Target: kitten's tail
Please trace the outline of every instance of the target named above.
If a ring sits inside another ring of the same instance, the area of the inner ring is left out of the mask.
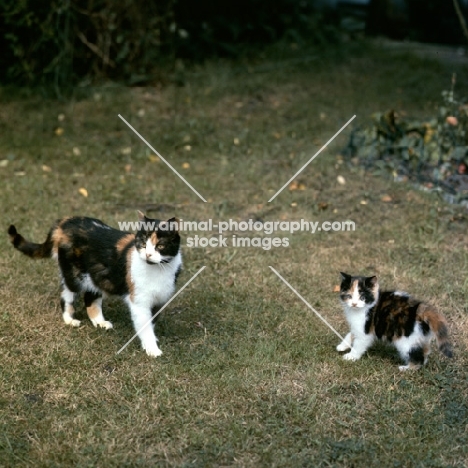
[[[426,304],[424,309],[420,315],[422,320],[429,326],[431,330],[435,335],[439,349],[446,357],[453,358],[453,349],[448,336],[448,326],[445,318],[432,307],[427,305]]]
[[[52,256],[52,252],[53,244],[52,238],[53,230],[50,231],[47,237],[45,242],[42,244],[33,243],[28,241],[21,235],[17,231],[14,225],[10,225],[8,232],[11,242],[15,248],[31,258],[37,259],[48,258]]]

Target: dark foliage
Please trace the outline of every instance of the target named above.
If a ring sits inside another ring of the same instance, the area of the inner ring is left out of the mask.
[[[122,80],[130,84],[147,82],[158,75],[158,71],[174,63],[176,58],[195,60],[216,56],[235,57],[247,47],[261,46],[283,38],[296,42],[305,41],[324,42],[334,39],[336,35],[313,8],[314,0],[280,0],[273,2],[262,0],[239,0],[235,2],[216,2],[212,0],[161,0],[148,2],[143,0],[124,0],[120,2],[109,0],[56,0],[52,2],[41,0],[4,0],[0,5],[0,47],[3,52],[0,58],[0,83],[56,85],[57,90],[86,79],[106,78]]]

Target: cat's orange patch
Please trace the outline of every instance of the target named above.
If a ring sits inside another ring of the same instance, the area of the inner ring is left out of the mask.
[[[131,264],[132,260],[131,258],[133,251],[133,249],[129,249],[127,253],[127,266],[126,281],[130,297],[130,300],[133,301],[135,292],[134,288],[134,284],[131,277]]]
[[[153,232],[150,237],[152,244],[156,246],[158,242],[158,237],[156,233],[157,232]]]
[[[358,285],[359,281],[357,280],[358,279],[354,280],[350,288],[350,294],[353,295],[355,291],[356,290],[358,289]]]
[[[53,231],[52,238],[53,245],[52,250],[53,254],[57,255],[59,247],[66,245],[70,246],[71,242],[70,237],[66,234],[60,226],[59,226]]]
[[[426,304],[422,303],[418,308],[417,314],[419,318],[429,324],[432,331],[444,341],[447,337],[447,323],[445,317],[438,313],[433,306]]]
[[[135,238],[134,234],[129,234],[124,237],[123,237],[117,242],[116,247],[118,253],[120,253],[124,251],[127,247],[134,239]]]
[[[98,317],[101,312],[101,309],[96,303],[92,303],[89,307],[86,308],[88,316],[91,320],[96,319],[94,318]]]

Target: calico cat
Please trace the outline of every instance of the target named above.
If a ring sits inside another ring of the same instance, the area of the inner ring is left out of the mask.
[[[80,321],[74,318],[74,298],[79,293],[83,293],[88,316],[95,327],[110,329],[114,326],[104,318],[102,311],[102,297],[108,295],[116,295],[121,297],[129,307],[133,323],[143,348],[148,355],[156,357],[162,355],[151,323],[144,327],[155,313],[170,299],[175,289],[175,283],[181,269],[182,263],[177,219],[173,218],[167,221],[163,221],[147,218],[143,213],[139,212],[140,229],[134,234],[114,229],[97,219],[82,217],[74,217],[57,220],[50,230],[44,243],[38,244],[27,241],[18,233],[14,225],[9,226],[8,233],[14,247],[29,257],[37,259],[52,257],[58,260],[61,279],[61,299],[62,317],[66,324],[76,327],[80,326]]]
[[[373,343],[376,339],[393,343],[405,363],[399,370],[417,369],[426,363],[430,350],[431,339],[435,335],[440,351],[448,357],[453,357],[452,348],[448,338],[448,329],[446,320],[433,306],[417,300],[405,292],[395,291],[381,291],[376,276],[369,277],[351,276],[345,273],[341,273],[340,299],[351,330],[337,347],[338,351],[351,350],[342,358],[354,361],[359,359]]]

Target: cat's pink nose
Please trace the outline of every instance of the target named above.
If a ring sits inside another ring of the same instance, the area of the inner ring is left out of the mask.
[[[146,253],[146,258],[150,258],[151,254],[150,253]]]
[[[352,307],[357,307],[357,303],[352,303],[352,305],[351,303]]]

